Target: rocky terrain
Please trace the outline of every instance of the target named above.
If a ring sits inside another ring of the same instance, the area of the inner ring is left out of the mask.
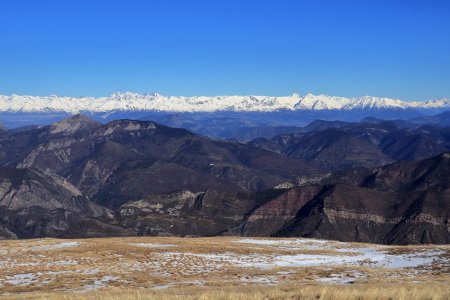
[[[115,217],[116,222],[131,225],[141,234],[160,235],[199,235],[290,236],[297,236],[389,244],[450,243],[449,225],[450,199],[450,152],[421,162],[402,162],[375,169],[362,169],[325,175],[313,178],[301,177],[276,189],[253,193],[243,193],[229,195],[211,191],[196,194],[188,191],[166,195],[152,196],[136,202],[129,202],[121,207]]]
[[[449,213],[450,209],[450,152],[445,152],[448,146],[448,129],[439,127],[404,128],[391,123],[314,123],[300,133],[280,136],[272,139],[258,139],[247,144],[231,141],[213,140],[182,129],[168,127],[149,121],[118,120],[102,125],[80,114],[48,126],[34,126],[13,130],[1,130],[0,135],[0,233],[1,238],[127,236],[131,235],[198,236],[232,235],[255,236],[294,236],[390,244],[450,243]],[[392,163],[400,158],[409,160]]]
[[[54,174],[46,174],[34,169],[20,169],[12,167],[0,167],[0,235],[5,238],[24,238],[38,236],[59,236],[64,235],[76,224],[84,218],[100,218],[111,214],[107,209],[92,202],[68,181]]]
[[[316,121],[303,128],[303,132],[279,135],[272,138],[260,138],[252,140],[248,144],[259,148],[266,149],[292,157],[312,162],[317,166],[330,171],[334,171],[357,167],[375,167],[401,160],[418,160],[428,158],[450,150],[450,127],[443,127],[429,124],[417,126],[410,123],[369,119],[359,123],[335,121]]]
[[[171,128],[147,121],[118,120],[102,125],[83,116],[78,115],[48,126],[38,127],[7,134],[0,140],[0,164],[16,166],[20,168],[31,168],[63,177],[93,201],[114,209],[129,200],[137,200],[146,195],[170,192],[188,188],[195,192],[210,189],[230,192],[263,190],[285,181],[293,176],[301,174],[309,174],[319,171],[313,164],[265,150],[255,148],[241,143],[211,140],[182,129]]]

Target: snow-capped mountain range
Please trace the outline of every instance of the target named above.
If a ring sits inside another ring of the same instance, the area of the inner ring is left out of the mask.
[[[290,96],[275,97],[271,96],[195,96],[191,97],[177,96],[166,96],[159,94],[143,94],[126,92],[124,93],[115,93],[108,97],[83,97],[37,96],[23,96],[14,94],[9,96],[0,95],[0,112],[64,112],[72,114],[82,112],[134,111],[190,112],[213,112],[220,111],[265,112],[285,110],[295,111],[306,110],[341,110],[376,109],[387,109],[450,108],[450,99],[440,99],[421,102],[408,102],[395,99],[366,96],[355,98],[350,98],[322,95],[316,95],[308,94],[303,96],[295,93]]]

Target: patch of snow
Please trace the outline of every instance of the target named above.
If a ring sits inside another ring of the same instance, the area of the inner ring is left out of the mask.
[[[98,274],[97,273],[101,272],[101,270],[97,268],[93,269],[90,269],[80,270],[80,273],[88,275]]]
[[[78,262],[74,260],[56,260],[58,261],[53,261],[46,264],[49,266],[60,266],[77,265],[78,263]]]
[[[153,286],[152,289],[159,290],[163,289],[167,289],[171,287],[175,286],[175,283],[167,283],[169,284],[164,284]]]
[[[280,271],[276,273],[279,275],[289,275],[294,274],[294,272],[286,271]]]
[[[325,240],[313,239],[301,239],[289,240],[279,239],[275,240],[259,239],[241,239],[243,240],[234,241],[235,243],[252,244],[259,245],[270,246],[282,249],[300,250],[304,249],[305,250],[313,250],[324,249],[324,247],[330,248],[330,249],[342,243]]]
[[[107,285],[110,281],[114,281],[120,278],[121,277],[118,277],[106,275],[107,276],[104,276],[100,279],[99,280],[95,280],[93,284],[84,285],[84,288],[87,290],[94,290],[107,286]]]
[[[328,277],[325,277],[319,278],[315,281],[317,281],[321,283],[328,284],[340,284],[338,285],[346,284],[350,284],[354,283],[357,278],[349,276],[344,276],[341,274],[332,274]]]
[[[246,268],[269,269],[277,267],[303,267],[324,266],[363,265],[394,269],[415,268],[422,266],[431,266],[443,252],[437,251],[428,251],[404,254],[389,254],[386,248],[375,246],[372,248],[367,247],[363,248],[356,248],[346,243],[336,242],[321,240],[304,239],[288,240],[272,240],[244,239],[235,242],[271,246],[293,250],[332,250],[340,253],[340,255],[324,254],[315,254],[305,253],[293,254],[263,255],[259,254],[241,255],[229,252],[225,253],[202,254],[186,253],[164,253],[164,255],[174,256],[185,255],[204,259],[214,264],[219,268],[229,265]]]
[[[198,286],[204,286],[206,283],[206,281],[202,280],[193,280],[191,281],[185,281],[184,283],[186,284]]]
[[[390,254],[385,251],[369,248],[363,248],[361,249],[340,249],[337,251],[360,253],[362,258],[364,258],[374,264],[375,266],[380,267],[395,269],[408,268],[416,268],[420,266],[428,266],[432,265],[435,260],[442,254],[445,252],[439,251],[428,251],[411,253],[403,254]]]
[[[49,271],[43,273],[46,275],[59,275],[73,273],[73,271],[66,270],[63,270],[59,271]]]
[[[37,281],[35,274],[31,273],[26,273],[22,274],[18,274],[11,276],[6,276],[6,280],[5,278],[4,282],[7,283],[14,285],[28,285],[32,283]]]
[[[241,282],[258,284],[261,285],[274,285],[278,284],[278,280],[276,276],[244,276],[240,278],[240,280]]]
[[[23,249],[23,250],[42,251],[46,251],[63,249],[68,248],[80,246],[78,242],[61,242],[61,243],[45,245],[34,246],[32,247]]]
[[[206,283],[206,281],[202,280],[194,280],[190,281],[182,281],[172,282],[164,284],[156,285],[151,288],[155,290],[160,290],[169,288],[173,287],[177,285],[185,285],[204,286]]]
[[[130,243],[130,245],[147,248],[151,249],[166,248],[176,247],[176,245],[174,244],[162,244],[144,243]]]

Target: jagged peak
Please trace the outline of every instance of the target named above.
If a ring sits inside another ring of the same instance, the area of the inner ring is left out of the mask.
[[[55,123],[51,124],[51,133],[54,134],[64,133],[65,134],[72,134],[77,132],[88,128],[92,128],[100,126],[101,124],[84,115],[80,114],[76,114]]]
[[[104,135],[109,135],[115,132],[120,131],[127,131],[150,130],[156,130],[159,125],[156,123],[152,121],[128,120],[130,119],[118,119],[120,120],[115,120],[108,123],[104,126]]]
[[[58,122],[82,122],[93,123],[97,123],[97,122],[87,116],[83,114],[74,114]]]

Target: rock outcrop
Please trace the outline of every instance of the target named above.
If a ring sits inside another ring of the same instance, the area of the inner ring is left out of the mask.
[[[110,211],[90,201],[76,188],[66,180],[55,175],[45,174],[37,170],[27,169],[19,169],[11,167],[0,167],[0,238],[25,238],[50,236],[63,237],[69,234],[73,225],[85,218],[107,218],[112,216]]]

